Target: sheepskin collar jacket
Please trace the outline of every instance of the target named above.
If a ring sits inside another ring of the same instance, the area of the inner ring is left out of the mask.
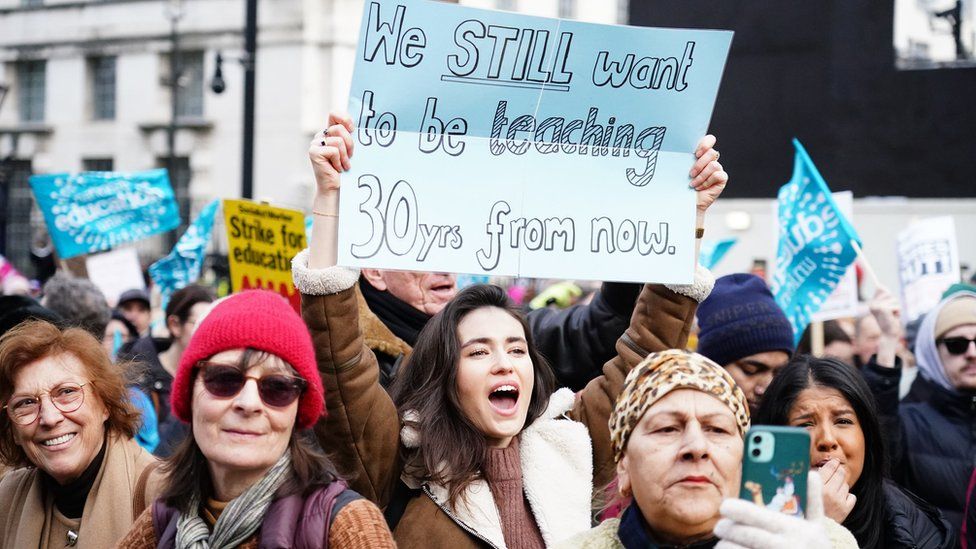
[[[447,488],[425,482],[404,471],[404,457],[412,443],[409,430],[401,434],[403,424],[390,397],[380,384],[376,357],[365,343],[358,320],[360,306],[354,289],[359,272],[337,267],[319,270],[307,269],[308,251],[303,251],[293,261],[292,274],[302,297],[302,316],[312,335],[319,371],[325,387],[327,414],[315,427],[316,436],[339,470],[349,477],[350,487],[385,509],[401,481],[421,491],[407,502],[393,533],[399,547],[506,547],[499,514],[488,484],[480,480],[470,485],[457,505],[447,505]],[[604,366],[602,375],[590,382],[580,393],[558,392],[551,397],[546,413],[520,433],[521,460],[524,492],[542,537],[548,546],[589,528],[593,487],[607,485],[614,472],[608,420],[627,373],[651,352],[685,347],[698,303],[709,294],[713,281],[709,272],[701,270],[694,285],[681,286],[645,285],[637,301],[631,323],[616,345],[618,355]]]
[[[567,417],[574,403],[575,395],[569,389],[561,389],[551,396],[547,410],[519,435],[520,455],[524,492],[546,545],[551,545],[566,534],[584,531],[589,528],[593,475],[591,438],[584,425]],[[421,490],[423,495],[474,537],[494,547],[506,547],[498,509],[489,485],[484,479],[478,479],[468,486],[463,497],[454,506],[449,503],[449,492],[446,486],[425,482],[405,471],[400,478],[409,488]],[[409,429],[401,429],[401,443],[408,448],[416,447],[419,438]],[[425,529],[422,523],[411,524],[400,520],[407,532],[416,526]]]

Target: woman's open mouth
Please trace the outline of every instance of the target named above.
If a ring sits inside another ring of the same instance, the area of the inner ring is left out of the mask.
[[[513,384],[506,383],[499,385],[492,389],[488,396],[489,402],[492,408],[498,413],[504,415],[512,415],[517,411],[517,407],[519,396],[519,388]]]

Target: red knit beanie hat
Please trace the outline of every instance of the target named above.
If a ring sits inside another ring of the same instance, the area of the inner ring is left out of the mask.
[[[324,390],[317,369],[314,348],[306,326],[301,318],[283,297],[273,292],[262,290],[249,290],[232,295],[217,302],[198,324],[180,360],[178,370],[172,385],[171,409],[178,418],[187,423],[191,422],[191,394],[193,371],[199,361],[207,359],[222,351],[248,347],[275,355],[288,363],[308,384],[300,399],[296,422],[298,429],[311,428],[324,413]]]

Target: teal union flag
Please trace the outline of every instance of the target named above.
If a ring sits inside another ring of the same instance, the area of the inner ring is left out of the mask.
[[[857,233],[838,208],[825,181],[800,142],[794,138],[795,154],[793,176],[778,192],[778,241],[775,273],[770,287],[777,302],[791,322],[797,342],[809,322],[811,315],[820,309],[857,256],[855,245],[859,248],[861,244]]]
[[[198,279],[205,257],[206,249],[211,239],[211,233],[215,215],[220,203],[220,199],[215,199],[205,206],[194,221],[190,225],[174,246],[171,252],[151,265],[148,270],[155,284],[160,288],[164,309],[172,293],[194,282]]]

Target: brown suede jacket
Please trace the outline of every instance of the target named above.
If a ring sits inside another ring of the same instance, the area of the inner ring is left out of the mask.
[[[347,475],[351,488],[384,508],[389,503],[404,466],[401,459],[401,420],[390,397],[380,385],[376,357],[364,343],[358,320],[357,292],[352,282],[309,284],[304,278],[331,270],[311,271],[293,267],[296,285],[302,292],[302,315],[311,333],[326,394],[327,416],[314,427],[321,445],[330,455],[343,474]],[[630,326],[617,342],[618,355],[603,367],[603,375],[590,382],[573,400],[571,393],[565,412],[557,411],[551,422],[538,420],[524,430],[522,437],[539,423],[585,427],[591,445],[583,448],[593,476],[587,474],[586,496],[582,511],[584,519],[573,524],[573,531],[562,531],[559,515],[559,485],[568,482],[563,478],[549,478],[546,486],[532,486],[526,470],[525,492],[547,545],[589,528],[589,504],[594,486],[605,486],[614,477],[608,420],[627,373],[649,353],[671,348],[684,348],[697,307],[697,301],[661,285],[645,285],[634,308]],[[422,484],[424,496],[414,498],[408,504],[393,534],[400,547],[504,547],[500,526],[489,523],[498,515],[492,501],[487,511],[488,529],[498,528],[499,532],[484,532],[484,514],[468,508],[453,508],[442,499],[443,487]],[[343,276],[346,281],[355,280],[354,273]],[[308,290],[326,295],[307,295]],[[473,500],[483,496],[472,493]],[[523,455],[523,469],[528,459]]]

